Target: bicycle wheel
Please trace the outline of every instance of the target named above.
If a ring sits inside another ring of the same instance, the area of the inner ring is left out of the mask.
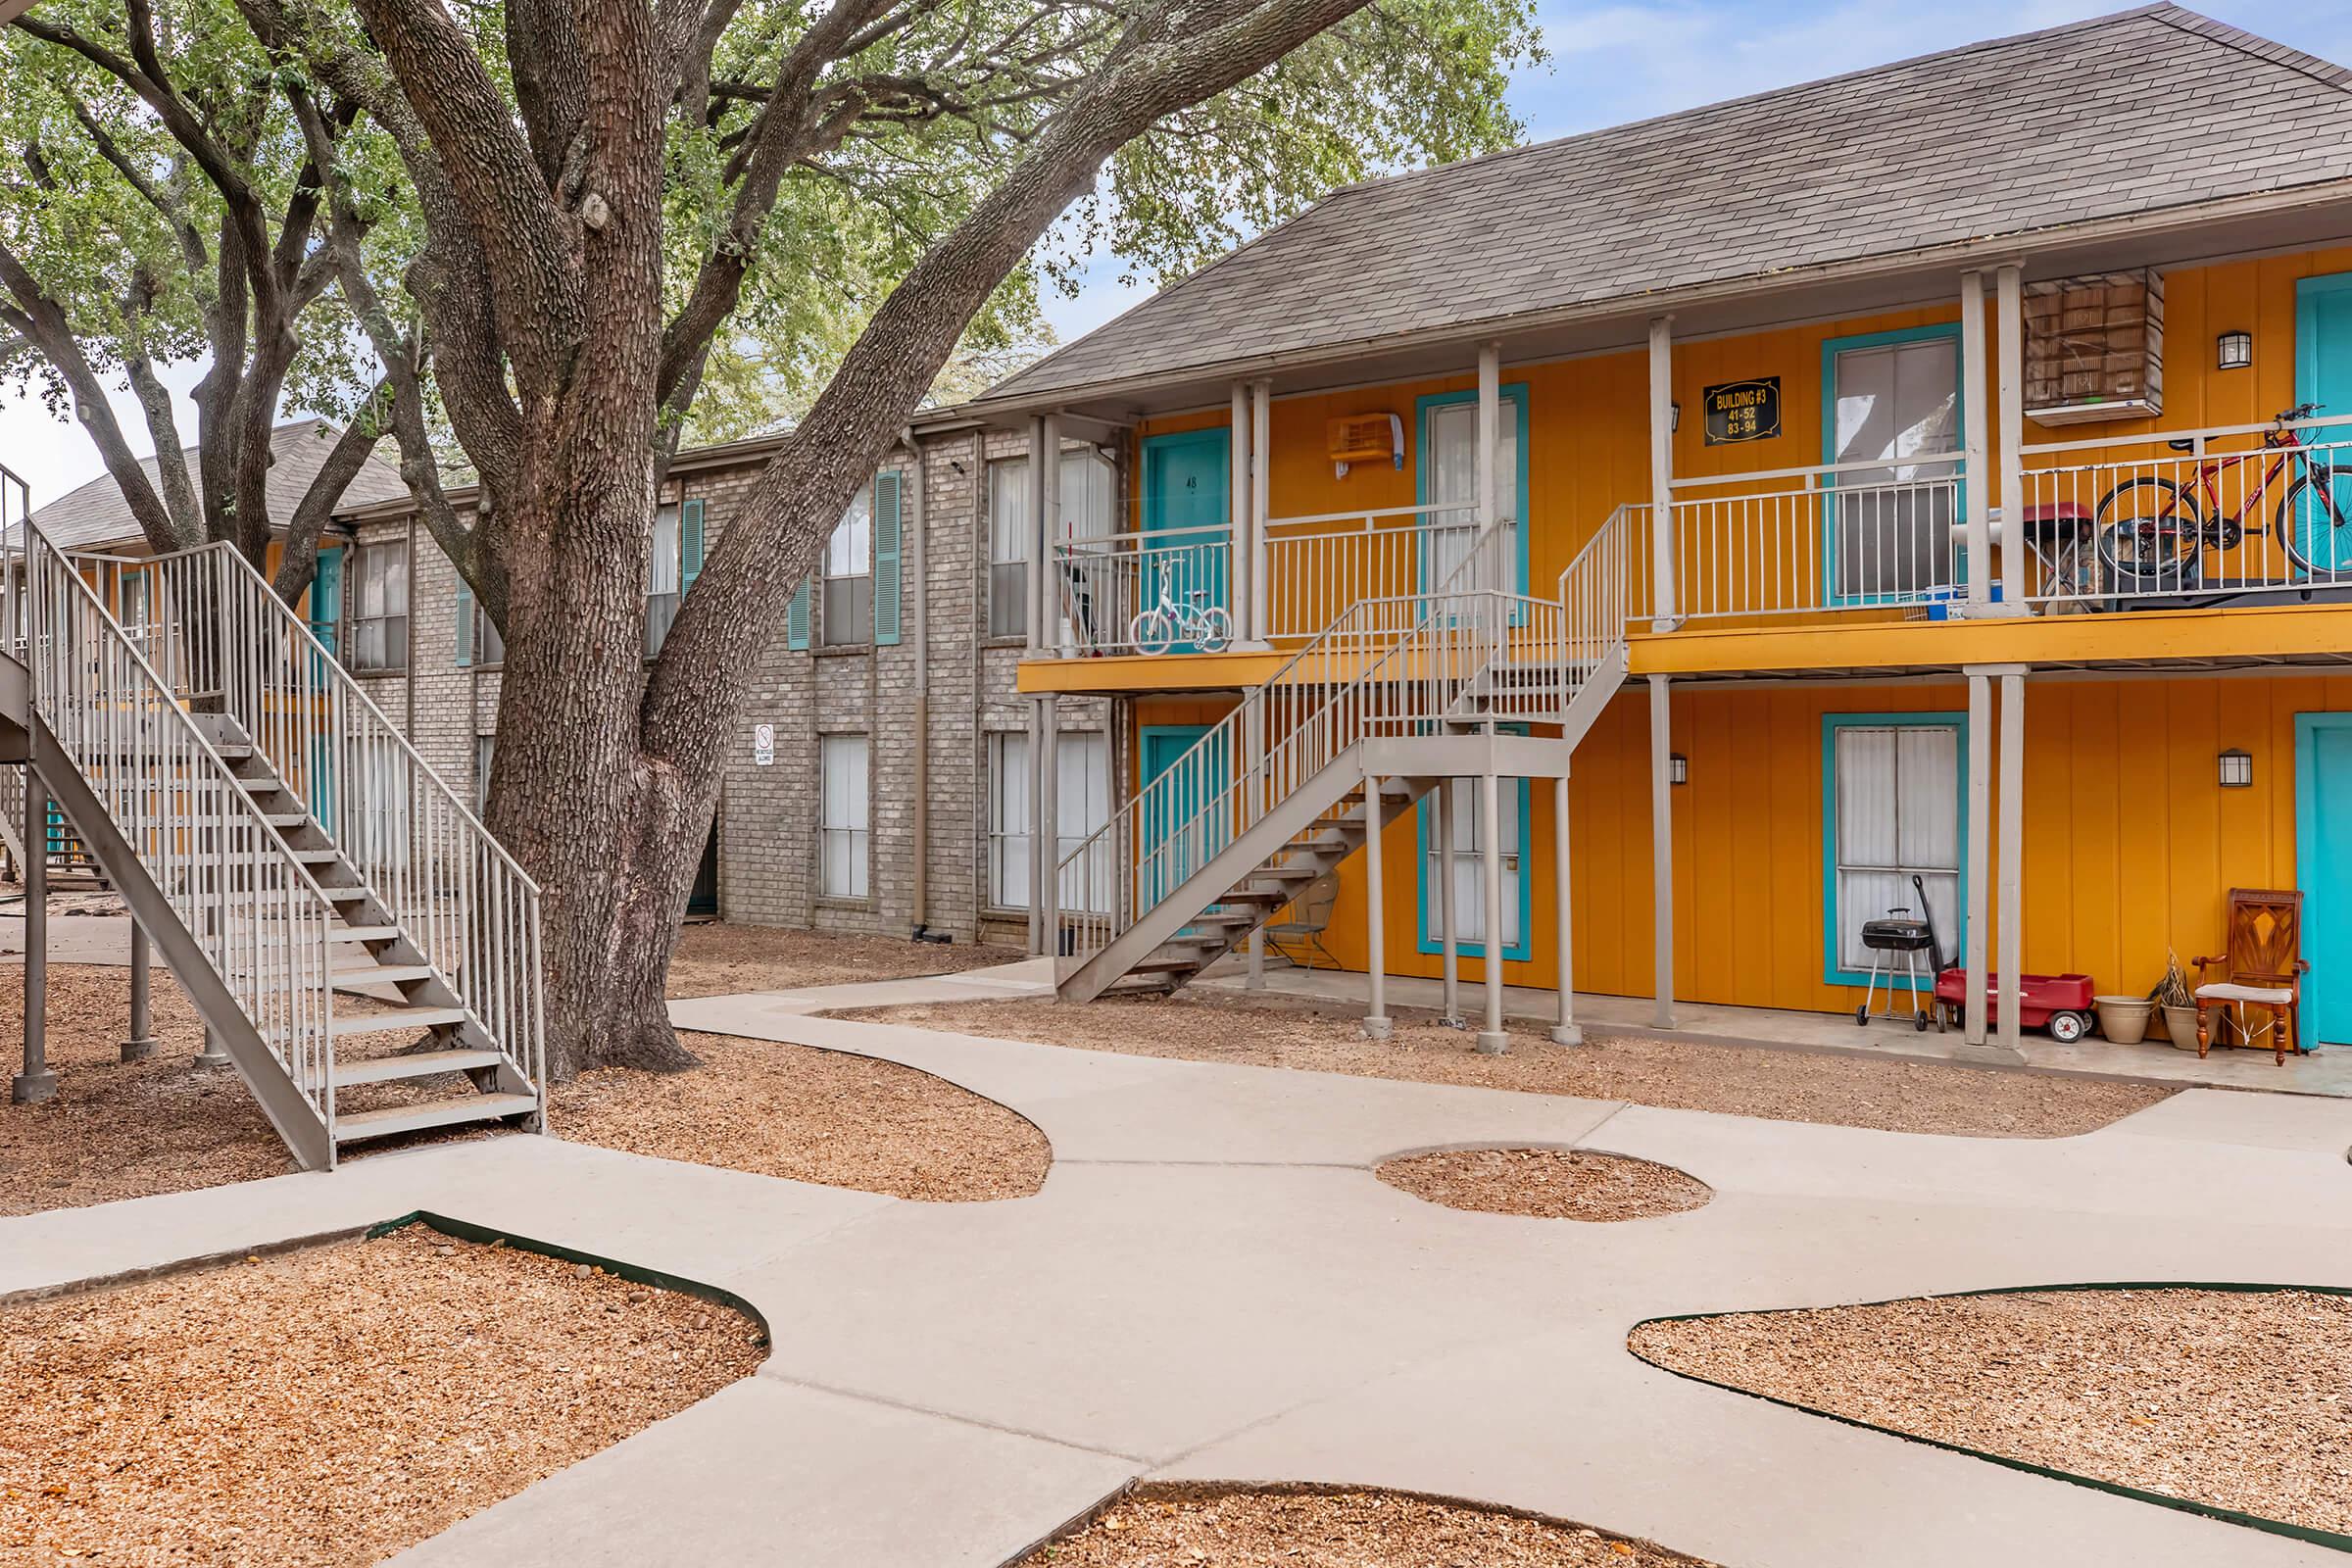
[[[2094,519],[2098,550],[2109,593],[2141,594],[2175,590],[2194,583],[2199,578],[2198,550],[2205,527],[2196,502],[2172,480],[2147,475],[2118,485],[2099,501]]]
[[[1195,646],[1202,653],[1220,653],[1232,643],[1235,633],[1234,623],[1228,612],[1221,607],[1211,606],[1201,612],[1197,622]]]
[[[1173,647],[1176,633],[1174,619],[1163,610],[1154,608],[1139,613],[1133,619],[1129,628],[1130,641],[1140,653],[1151,656],[1164,655]]]
[[[2335,485],[2340,482],[2329,467],[2306,465],[2289,486],[2279,505],[2276,521],[2278,537],[2302,579],[2328,582],[2352,581],[2352,520],[2338,500]]]

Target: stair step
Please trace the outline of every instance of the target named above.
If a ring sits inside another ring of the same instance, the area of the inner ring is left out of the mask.
[[[329,929],[326,940],[332,943],[364,943],[395,940],[403,935],[402,929],[395,925],[353,925]]]
[[[335,1137],[339,1144],[440,1126],[502,1118],[534,1111],[539,1103],[534,1096],[525,1094],[470,1094],[458,1098],[342,1115],[336,1118]]]
[[[313,819],[305,812],[270,812],[264,811],[264,820],[274,828],[298,828],[310,824]]]
[[[428,964],[357,966],[332,970],[331,977],[337,989],[349,989],[357,985],[399,984],[431,978],[434,972]]]
[[[334,1018],[330,1034],[338,1038],[354,1035],[434,1027],[463,1022],[467,1015],[463,1007],[409,1007],[371,1014]]]
[[[340,887],[336,886],[322,887],[323,894],[329,902],[340,903],[356,902],[371,896],[369,890],[363,886]]]
[[[1133,974],[1194,973],[1203,965],[1199,955],[1171,955],[1156,953],[1136,963],[1129,972]]]
[[[504,1058],[498,1051],[485,1049],[438,1051],[358,1060],[338,1060],[333,1067],[332,1082],[337,1088],[424,1077],[447,1072],[481,1069],[499,1065]]]
[[[343,858],[341,851],[331,848],[291,848],[288,852],[295,860],[309,864],[339,862]]]

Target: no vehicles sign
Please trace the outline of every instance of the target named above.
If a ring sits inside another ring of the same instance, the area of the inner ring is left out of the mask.
[[[762,722],[755,725],[753,740],[753,759],[756,766],[770,766],[774,760],[774,725]]]

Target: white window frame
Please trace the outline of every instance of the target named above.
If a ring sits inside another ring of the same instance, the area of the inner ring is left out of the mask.
[[[645,655],[649,660],[657,657],[676,616],[683,590],[683,515],[681,503],[667,502],[658,507],[651,524],[645,586]]]
[[[821,898],[861,903],[870,897],[871,814],[871,738],[864,733],[831,733],[819,736],[819,785],[817,888]]]
[[[1027,637],[1027,572],[1033,530],[1027,456],[993,459],[987,466],[989,533],[985,592],[988,638],[1003,641]],[[1058,543],[1106,540],[1117,533],[1117,466],[1098,447],[1065,447],[1060,456]],[[1062,618],[1065,641],[1070,631],[1065,609]]]
[[[986,896],[990,908],[1024,911],[1030,906],[1032,814],[1029,807],[1032,784],[1027,732],[1020,730],[990,731],[987,739],[988,811],[986,842]]]
[[[410,667],[409,622],[413,574],[404,539],[358,543],[352,551],[345,594],[350,628],[346,641],[346,667],[356,674],[399,673]],[[370,594],[371,565],[385,568],[374,572],[374,594]],[[396,580],[389,569],[389,564],[398,565]],[[368,610],[372,598],[376,609]]]
[[[827,540],[817,572],[821,598],[818,616],[819,645],[828,648],[865,647],[873,641],[873,582],[874,549],[871,486],[859,489]]]

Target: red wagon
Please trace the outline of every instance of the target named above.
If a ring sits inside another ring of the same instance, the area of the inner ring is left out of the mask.
[[[2045,975],[2026,974],[2021,981],[2021,1022],[2026,1028],[2046,1028],[2054,1041],[2071,1044],[2082,1038],[2089,1030],[2094,985],[2091,977],[2080,974]],[[1951,1021],[1958,1022],[1966,1007],[1966,969],[1949,966],[1938,973],[1934,994],[1939,1008],[1944,1009]],[[1987,1017],[1998,1014],[1998,976],[1988,974],[1986,993]]]

